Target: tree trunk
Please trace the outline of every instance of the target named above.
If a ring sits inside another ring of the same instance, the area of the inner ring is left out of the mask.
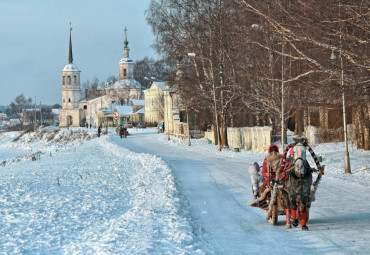
[[[304,115],[303,113],[304,117],[302,118],[304,118],[303,123],[303,129],[305,130],[308,125],[308,109],[306,106],[304,109]]]
[[[303,135],[302,122],[302,110],[298,110],[295,116],[296,116],[295,121],[295,130],[296,128],[295,132],[297,135],[297,136],[301,137]]]
[[[225,109],[222,109],[221,111],[220,122],[221,140],[221,144],[223,148],[228,147],[227,134],[227,129],[226,116]],[[221,94],[223,94],[222,92]],[[223,100],[222,101],[223,103]]]
[[[214,115],[213,117],[213,123],[212,127],[213,125],[213,129],[214,133],[213,131],[214,137],[215,145],[218,145],[218,132],[217,128],[216,119]]]
[[[368,102],[366,107],[362,108],[364,109],[364,150],[370,150],[370,108],[370,102]]]
[[[361,107],[357,107],[355,117],[356,135],[356,139],[357,149],[363,149],[364,147],[364,139],[362,121],[363,121],[362,114],[362,109]]]

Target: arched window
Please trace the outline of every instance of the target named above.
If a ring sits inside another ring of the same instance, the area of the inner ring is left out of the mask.
[[[67,85],[71,85],[71,77],[69,76],[67,76]]]
[[[68,102],[71,102],[71,99],[69,97]]]
[[[87,109],[87,105],[84,105],[84,109],[86,110]]]
[[[77,76],[74,76],[74,79],[73,82],[75,86],[77,83]]]
[[[65,85],[65,76],[63,76],[62,80],[62,84]]]
[[[127,69],[122,70],[124,71],[124,76],[127,76]]]

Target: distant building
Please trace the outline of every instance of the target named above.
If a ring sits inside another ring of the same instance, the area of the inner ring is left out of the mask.
[[[29,125],[34,124],[35,120],[35,114],[39,113],[40,112],[40,108],[30,108],[28,109],[23,109],[22,112],[22,123],[24,126],[28,126]],[[36,117],[37,119],[37,116]]]
[[[72,45],[71,33],[72,29],[71,27],[70,29],[69,52],[68,63],[62,71],[62,108],[59,112],[59,125],[61,128],[70,127],[78,127],[82,126],[82,120],[84,117],[84,109],[80,109],[79,104],[81,100],[82,94],[80,83],[80,72],[81,72],[75,64],[73,64]]]
[[[4,113],[0,113],[0,129],[4,128],[5,126],[9,125],[9,120],[6,114]]]
[[[119,79],[113,85],[113,86],[105,89],[106,93],[111,99],[113,103],[117,103],[121,105],[130,105],[131,100],[140,99],[142,98],[142,89],[141,85],[134,77],[134,69],[135,63],[129,56],[129,52],[130,50],[128,46],[127,33],[126,27],[124,31],[125,32],[125,36],[123,52],[123,58],[119,62]]]
[[[163,94],[164,98],[164,117],[165,129],[165,133],[169,133],[173,135],[188,135],[187,131],[187,127],[188,123],[184,123],[183,120],[184,111],[184,107],[181,101],[179,94],[177,94],[175,90],[170,88],[165,89]],[[186,127],[185,129],[184,124]]]
[[[169,88],[168,87],[165,82],[153,82],[149,89],[145,90],[144,89],[145,105],[145,122],[149,124],[150,125],[161,123],[164,121],[164,91]]]
[[[59,125],[59,115],[60,109],[52,109],[53,119],[52,124],[55,125]]]
[[[123,57],[119,62],[119,80],[114,83],[111,87],[106,88],[102,93],[103,95],[97,97],[86,101],[82,97],[82,91],[80,85],[80,70],[73,63],[71,33],[72,28],[70,30],[69,53],[68,63],[62,71],[62,108],[59,112],[59,126],[62,128],[69,127],[78,127],[87,125],[92,127],[105,126],[112,126],[115,122],[112,114],[115,109],[119,106],[125,105],[131,107],[131,121],[143,119],[138,111],[144,106],[138,107],[133,101],[142,99],[142,91],[141,84],[134,79],[133,71],[135,63],[129,56],[129,50],[127,36],[127,30],[125,27],[125,36],[123,52]],[[119,120],[123,121],[124,117]]]
[[[18,119],[10,119],[9,122],[9,126],[16,126],[21,124],[21,121]]]
[[[4,120],[8,118],[6,114],[4,113],[0,113],[0,120]]]

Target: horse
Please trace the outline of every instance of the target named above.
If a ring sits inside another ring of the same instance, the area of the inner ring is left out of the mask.
[[[289,204],[292,216],[293,222],[293,226],[298,226],[298,216],[300,216],[301,220],[301,224],[302,230],[308,230],[307,224],[309,207],[310,207],[310,195],[312,182],[312,178],[311,169],[306,159],[306,149],[307,143],[305,139],[295,140],[295,142],[293,145],[294,152],[293,161],[293,168],[289,171],[288,178],[286,184],[286,188],[288,192]],[[298,215],[298,206],[299,204],[299,215]]]

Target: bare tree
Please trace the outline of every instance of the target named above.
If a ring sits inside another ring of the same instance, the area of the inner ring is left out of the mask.
[[[284,1],[271,1],[237,0],[240,6],[256,24],[255,27],[259,28],[260,32],[266,34],[265,38],[248,36],[245,44],[254,44],[276,56],[281,66],[274,70],[281,70],[280,74],[271,70],[271,77],[266,77],[269,82],[278,82],[280,77],[286,77],[279,82],[287,84],[288,91],[282,92],[289,94],[290,106],[294,106],[296,110],[295,114],[301,115],[307,105],[320,103],[325,104],[329,102],[340,103],[342,92],[347,98],[351,99],[354,95],[368,91],[369,77],[369,56],[360,52],[366,51],[368,45],[369,23],[369,1],[337,1],[331,0],[319,2],[313,1],[298,2]],[[368,105],[368,100],[360,100],[362,105]],[[341,86],[339,80],[343,79],[345,86]],[[255,101],[262,102],[261,97]],[[249,23],[250,26],[244,26],[250,28],[254,25]],[[256,75],[263,80],[264,76]],[[256,59],[260,64],[262,59]],[[354,103],[350,99],[349,105]],[[248,18],[245,23],[251,22]],[[250,32],[247,28],[246,35]],[[279,38],[275,43],[274,38]],[[365,118],[364,123],[368,122]]]
[[[32,106],[32,100],[29,96],[28,100],[23,94],[21,94],[17,96],[16,97],[10,104],[10,112],[11,116],[9,117],[15,118],[19,120],[21,124],[21,129],[23,125],[22,116],[22,111],[25,109],[31,108]]]
[[[239,89],[236,83],[236,70],[233,62],[236,58],[237,52],[233,43],[234,35],[238,29],[238,14],[233,1],[213,0],[202,1],[184,0],[166,0],[158,2],[153,0],[147,13],[147,19],[157,37],[156,47],[158,52],[163,54],[168,59],[178,59],[180,55],[184,58],[188,53],[195,53],[196,57],[189,62],[193,65],[195,75],[192,82],[188,84],[194,92],[202,101],[207,103],[208,109],[212,109],[215,117],[213,121],[215,127],[220,126],[220,129],[215,130],[215,135],[219,134],[221,143],[220,146],[227,146],[226,127],[233,103],[237,97]]]
[[[148,79],[145,79],[145,77],[153,77],[157,81],[166,81],[169,77],[175,70],[175,65],[173,61],[157,60],[147,57],[145,57],[141,60],[137,60],[134,69],[134,76],[137,80],[142,86],[144,88],[149,88],[152,82]]]
[[[343,94],[347,100],[348,109],[354,109],[352,115],[356,117],[358,140],[358,146],[369,147],[369,69],[370,63],[368,51],[369,38],[369,1],[361,0],[327,0],[319,2],[313,0],[292,2],[287,0],[167,0],[157,1],[153,0],[147,13],[147,20],[157,37],[156,48],[167,60],[173,60],[190,52],[194,52],[197,57],[191,60],[183,59],[184,64],[191,63],[190,73],[194,76],[188,78],[193,81],[182,85],[190,88],[204,105],[200,104],[215,113],[213,123],[221,126],[222,146],[227,146],[226,126],[233,122],[233,114],[239,111],[242,105],[254,115],[255,123],[272,126],[275,134],[285,134],[285,129],[281,124],[294,117],[294,125],[297,133],[302,132],[304,124],[307,120],[307,108],[315,104],[340,108]]]

